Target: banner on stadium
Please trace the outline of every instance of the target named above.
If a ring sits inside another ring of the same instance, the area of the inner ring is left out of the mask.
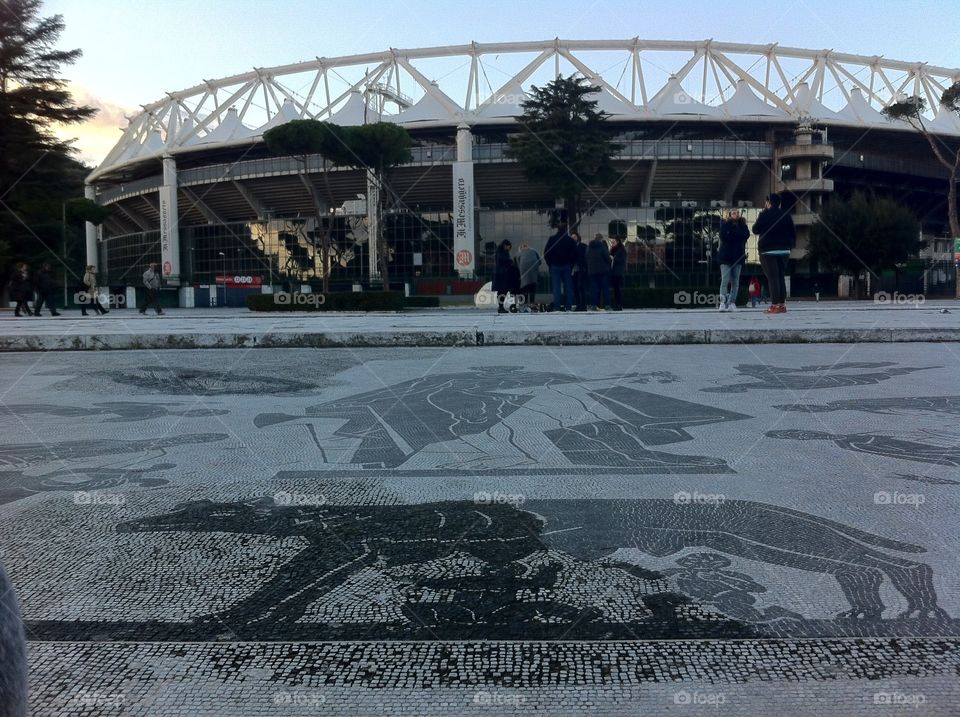
[[[473,162],[454,162],[453,167],[454,227],[454,253],[455,269],[461,274],[468,274],[472,275],[475,269],[475,226]]]

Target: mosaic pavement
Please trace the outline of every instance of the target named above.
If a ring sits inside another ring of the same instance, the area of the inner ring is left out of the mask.
[[[952,345],[905,345],[604,348],[510,348],[129,352],[84,354],[10,354],[0,365],[0,554],[17,589],[29,635],[35,715],[491,714],[770,714],[956,714],[960,706],[960,537],[957,530],[960,390]]]

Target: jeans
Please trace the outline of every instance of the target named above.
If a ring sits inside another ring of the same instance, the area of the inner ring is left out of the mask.
[[[622,298],[623,276],[611,276],[611,282],[613,293],[613,308],[618,310],[622,309]]]
[[[595,274],[590,276],[591,292],[592,302],[595,307],[600,307],[600,294],[603,293],[603,305],[605,309],[610,309],[610,291],[609,274]]]
[[[761,265],[767,278],[771,299],[772,305],[783,305],[785,301],[786,287],[785,276],[789,255],[768,254],[761,254]]]
[[[576,273],[572,275],[574,297],[577,311],[586,311],[586,296],[589,285],[589,278],[586,272],[579,268]]]
[[[739,263],[734,265],[725,264],[721,264],[721,284],[719,293],[721,305],[727,306],[736,304],[736,300],[739,288],[739,280],[742,267]]]
[[[550,267],[550,274],[553,293],[553,309],[559,311],[561,308],[561,290],[563,294],[563,307],[569,312],[572,307],[573,287],[572,272],[572,265],[556,265]]]

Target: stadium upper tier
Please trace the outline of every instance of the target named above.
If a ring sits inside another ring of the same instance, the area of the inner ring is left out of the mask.
[[[910,131],[908,124],[888,121],[881,111],[888,104],[912,96],[924,97],[927,107],[925,120],[931,132],[960,136],[960,118],[938,105],[942,91],[960,79],[960,69],[819,50],[708,41],[648,41],[635,38],[626,40],[553,40],[537,42],[471,44],[418,49],[392,49],[376,53],[313,60],[270,68],[261,68],[172,93],[132,117],[120,140],[87,181],[107,179],[113,171],[148,160],[258,142],[266,130],[294,119],[313,118],[347,126],[380,121],[395,122],[411,130],[451,130],[464,123],[474,129],[515,123],[531,85],[542,86],[557,76],[577,74],[601,90],[594,97],[613,122],[627,126],[652,121],[789,124],[807,116],[819,124]]]

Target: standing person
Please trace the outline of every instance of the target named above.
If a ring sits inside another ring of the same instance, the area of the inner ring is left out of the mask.
[[[613,240],[613,245],[610,251],[612,259],[612,264],[610,278],[613,291],[613,311],[622,311],[622,289],[627,267],[627,253],[622,238],[616,236]]]
[[[34,316],[40,316],[44,304],[46,303],[51,316],[55,317],[60,315],[56,310],[54,303],[54,288],[51,270],[49,263],[44,262],[35,279],[35,286],[37,297],[34,307]]]
[[[157,315],[162,315],[163,313],[158,300],[158,294],[161,284],[161,280],[160,275],[157,271],[157,263],[150,263],[143,275],[143,284],[145,288],[145,297],[144,304],[139,313],[144,316],[148,308],[152,306],[155,310]]]
[[[610,285],[611,257],[608,245],[603,235],[598,232],[588,245],[586,252],[587,269],[591,287],[591,296],[593,305],[597,310],[605,310],[610,308]],[[603,308],[601,309],[601,291],[602,293]]]
[[[718,251],[718,259],[721,271],[721,282],[718,306],[718,311],[734,311],[736,307],[736,300],[739,289],[740,273],[745,262],[747,241],[750,235],[745,219],[741,216],[738,209],[732,209],[727,215],[721,225],[720,232],[720,243]]]
[[[753,227],[753,232],[759,236],[758,247],[761,257],[761,265],[767,278],[771,299],[771,306],[764,313],[771,314],[786,313],[785,300],[786,288],[785,275],[791,249],[795,246],[796,236],[794,224],[788,210],[783,209],[780,195],[771,192],[766,201],[766,207],[759,215]]]
[[[820,289],[819,284],[818,282],[814,282],[813,289],[815,297],[815,301],[819,303],[820,299]]]
[[[760,300],[761,288],[758,278],[754,275],[749,282],[748,289],[752,309],[756,307]]]
[[[32,298],[33,291],[29,278],[29,268],[26,263],[22,262],[15,265],[15,270],[9,282],[10,294],[11,299],[16,302],[15,311],[15,316],[20,318],[22,310],[26,316],[31,316],[32,312],[28,303]]]
[[[515,290],[513,285],[514,265],[510,254],[512,247],[511,241],[505,239],[500,244],[495,254],[495,260],[494,275],[492,283],[492,289],[497,297],[498,313],[508,313],[504,306],[506,295]]]
[[[566,224],[560,224],[556,232],[548,238],[544,252],[544,259],[550,270],[551,283],[553,294],[553,310],[558,311],[570,311],[572,307],[573,286],[572,275],[572,269],[576,259],[576,244],[568,233]]]
[[[520,294],[524,300],[524,310],[528,311],[535,305],[537,281],[542,260],[539,254],[526,243],[520,246],[520,254],[518,260],[518,266],[520,273]]]
[[[99,289],[97,279],[96,267],[92,265],[87,265],[82,281],[85,288],[84,295],[80,303],[82,316],[87,316],[87,304],[89,304],[97,315],[108,314],[108,310],[102,307],[99,302]]]
[[[575,243],[575,259],[572,271],[574,294],[576,305],[576,311],[581,312],[587,310],[586,301],[586,296],[589,280],[589,276],[587,262],[587,247],[583,242],[579,232],[574,232],[570,234]]]

